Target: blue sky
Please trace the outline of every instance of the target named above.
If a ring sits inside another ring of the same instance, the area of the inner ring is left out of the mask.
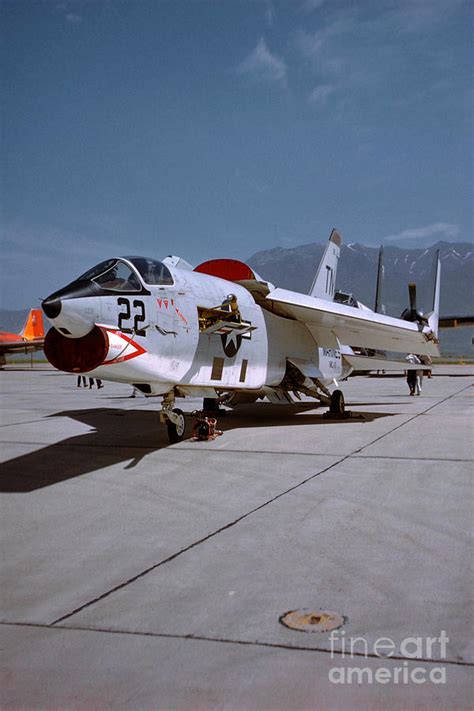
[[[335,225],[348,243],[421,245],[442,239],[472,241],[472,4],[464,0],[214,0],[17,0],[1,2],[3,34],[2,185],[3,307],[20,308],[32,304],[105,257],[132,253],[160,257],[176,253],[194,264],[217,255],[245,259],[258,250],[325,240]]]

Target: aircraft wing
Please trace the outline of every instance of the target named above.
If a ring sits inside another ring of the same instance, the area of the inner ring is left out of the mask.
[[[393,371],[418,370],[430,367],[419,363],[415,363],[407,362],[406,359],[396,359],[377,354],[372,356],[359,354],[353,352],[350,354],[346,352],[341,347],[341,353],[344,359],[347,361],[354,371],[367,371],[382,370],[391,372]]]
[[[301,322],[307,326],[320,347],[338,348],[340,343],[359,347],[404,353],[413,353],[422,355],[439,356],[438,339],[428,326],[388,316],[301,294],[280,288],[276,288],[269,293],[266,299],[270,307],[274,304],[284,311],[286,316]]]
[[[8,341],[4,341],[0,343],[0,352],[4,354],[19,352],[29,352],[39,350],[44,347],[44,338],[37,338],[39,339],[22,340]]]

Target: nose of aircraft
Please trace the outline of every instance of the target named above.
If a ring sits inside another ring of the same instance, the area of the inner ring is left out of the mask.
[[[61,311],[62,305],[61,300],[53,296],[50,296],[43,300],[41,305],[44,312],[47,317],[51,319],[58,317]]]
[[[53,293],[43,300],[41,305],[45,315],[56,329],[68,337],[73,338],[79,338],[89,333],[94,327],[95,323],[99,318],[100,307],[97,299],[92,297],[93,307],[90,300],[88,293],[84,298],[76,297],[76,293],[69,286],[59,291]]]

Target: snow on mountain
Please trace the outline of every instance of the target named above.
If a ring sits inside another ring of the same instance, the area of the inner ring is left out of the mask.
[[[439,248],[442,266],[441,312],[445,314],[451,313],[462,314],[474,312],[474,255],[472,244],[439,242],[427,248],[408,249],[392,246],[384,246],[385,279],[384,298],[387,314],[399,316],[408,303],[407,283],[416,281],[419,307],[425,311],[430,309],[432,298],[432,277],[435,254]],[[314,243],[288,250],[281,248],[255,253],[248,262],[260,275],[278,286],[307,293],[322,255],[325,245]],[[355,243],[342,245],[337,277],[337,288],[350,292],[370,307],[374,305],[378,249]]]

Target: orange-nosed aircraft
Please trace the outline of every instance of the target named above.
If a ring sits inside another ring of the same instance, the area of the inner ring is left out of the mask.
[[[44,345],[44,327],[41,309],[31,309],[28,315],[25,325],[19,334],[0,331],[0,368],[6,363],[5,355],[16,353],[26,353],[42,349]]]

